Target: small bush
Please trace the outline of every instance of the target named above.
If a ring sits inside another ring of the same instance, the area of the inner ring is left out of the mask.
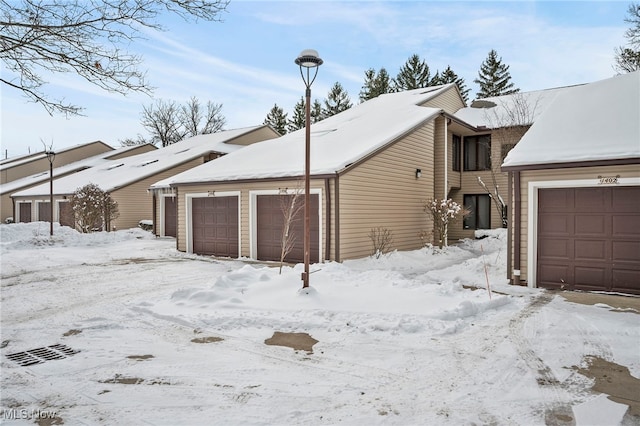
[[[372,254],[374,256],[378,259],[384,254],[388,253],[392,250],[393,238],[391,230],[387,228],[378,227],[376,228],[372,228],[369,233],[368,236],[372,242],[373,247]]]

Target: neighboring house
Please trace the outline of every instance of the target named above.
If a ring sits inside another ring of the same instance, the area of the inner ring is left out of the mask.
[[[134,156],[112,160],[76,173],[59,178],[54,183],[54,220],[66,225],[72,225],[70,206],[68,199],[77,189],[90,183],[97,185],[118,203],[119,217],[111,223],[111,229],[124,229],[138,226],[140,220],[152,220],[156,207],[155,200],[148,196],[148,188],[153,183],[186,170],[253,143],[279,136],[274,130],[265,125],[226,131],[189,138],[172,145]],[[15,207],[15,219],[24,222],[22,212],[29,212],[30,220],[48,220],[47,208],[49,201],[49,185],[46,183],[11,194]],[[43,219],[43,213],[47,218]]]
[[[453,169],[447,177],[450,183],[451,191],[448,196],[471,211],[470,215],[452,226],[449,232],[450,239],[473,238],[475,229],[490,229],[504,227],[508,220],[507,216],[508,174],[500,171],[500,166],[508,152],[515,146],[531,125],[558,95],[571,89],[571,87],[557,88],[475,100],[470,105],[455,112],[454,119],[460,120],[459,124],[451,127],[453,142]],[[479,181],[483,182],[490,191],[491,195],[481,186]],[[494,192],[498,187],[498,197]],[[506,205],[504,209],[500,204]]]
[[[0,164],[0,184],[4,184],[9,182],[45,171],[49,171],[50,164],[46,154],[42,151],[37,153],[22,156],[3,160]],[[54,167],[58,167],[114,150],[112,147],[100,141],[93,142],[64,148],[58,150],[54,149],[55,154]]]
[[[605,291],[640,294],[640,71],[569,89],[558,95],[504,160],[502,170],[509,173],[512,189],[509,199],[512,216],[509,243],[509,271],[515,284],[525,282],[531,287],[576,290]]]
[[[144,144],[115,149],[87,158],[64,165],[59,166],[54,158],[54,167],[52,171],[54,183],[58,178],[96,166],[112,160],[123,158],[157,149],[154,145],[148,144]],[[41,184],[50,180],[50,171],[48,167],[47,170],[43,171],[0,185],[0,213],[2,223],[5,223],[10,217],[13,222],[15,208],[11,198],[12,194]],[[48,220],[50,213],[48,198],[46,203],[39,206],[38,210],[43,212],[40,216],[40,220]],[[18,217],[17,221],[27,222],[31,221],[32,214],[31,209],[26,206],[22,206],[22,220]]]
[[[423,211],[423,203],[429,198],[445,196],[452,186],[445,187],[445,170],[452,170],[451,142],[453,131],[460,130],[466,134],[478,132],[471,126],[458,123],[451,114],[463,107],[464,103],[455,84],[382,95],[311,126],[311,261],[316,262],[326,260],[341,260],[366,256],[372,253],[371,230],[380,227],[389,229],[393,234],[393,248],[403,250],[419,248],[424,244],[419,233],[432,230],[432,218]],[[305,130],[301,130],[252,146],[155,184],[151,190],[159,192],[171,187],[178,204],[177,248],[182,251],[221,256],[242,257],[264,260],[278,260],[280,253],[280,241],[284,218],[280,203],[303,189]],[[297,243],[286,260],[299,262],[302,258],[302,221],[299,217],[293,226]],[[449,154],[438,153],[447,136]]]

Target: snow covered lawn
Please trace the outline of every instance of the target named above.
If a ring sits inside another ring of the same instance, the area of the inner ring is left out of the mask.
[[[382,258],[313,265],[309,291],[301,292],[300,265],[283,271],[265,265],[233,260],[219,260],[177,252],[173,239],[158,239],[139,229],[84,235],[56,226],[53,239],[48,237],[48,223],[0,225],[1,245],[2,421],[8,424],[159,424],[414,424],[447,425],[637,424],[639,420],[628,407],[591,389],[596,381],[585,374],[594,358],[627,367],[634,387],[640,374],[640,318],[637,312],[621,312],[603,304],[587,305],[571,303],[553,292],[506,285],[504,231],[490,231],[485,239],[465,240],[443,251],[428,248],[411,252],[394,252]],[[23,367],[7,356],[57,344],[78,352],[61,358]],[[308,351],[264,344],[276,332],[307,333],[318,342]]]

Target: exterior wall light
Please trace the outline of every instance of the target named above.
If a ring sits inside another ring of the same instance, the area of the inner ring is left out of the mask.
[[[422,173],[421,169],[416,169],[415,174],[416,179],[417,179],[421,177]]]

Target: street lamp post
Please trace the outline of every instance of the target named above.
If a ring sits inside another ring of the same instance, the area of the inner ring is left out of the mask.
[[[54,212],[53,203],[53,162],[55,158],[55,152],[51,151],[46,151],[45,153],[50,164],[50,180],[49,178],[50,184],[50,236],[53,236],[53,221],[54,217],[53,212]]]
[[[305,144],[305,186],[304,209],[304,273],[302,274],[303,288],[309,287],[310,240],[310,123],[311,86],[315,80],[318,71],[318,67],[323,64],[323,61],[318,55],[317,51],[310,49],[302,50],[300,56],[294,61],[300,68],[301,75],[306,87],[306,100],[305,119],[306,123]],[[311,71],[312,68],[316,71],[311,78]],[[303,69],[307,69],[305,74]]]

